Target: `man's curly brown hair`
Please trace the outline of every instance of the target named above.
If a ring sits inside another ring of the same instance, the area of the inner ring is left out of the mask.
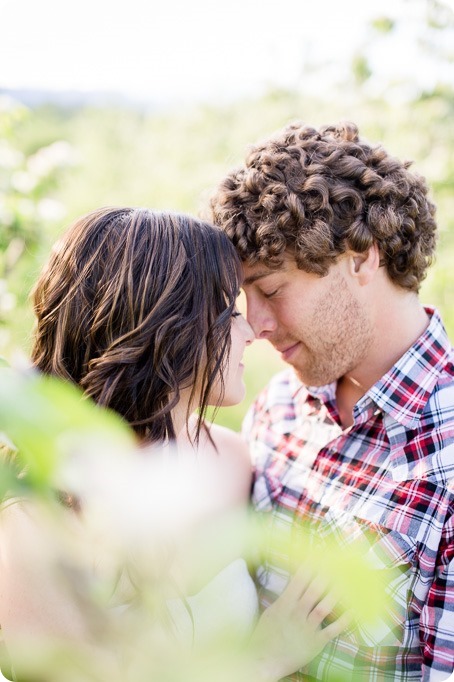
[[[392,281],[407,290],[417,291],[432,260],[436,241],[435,205],[428,199],[428,189],[424,178],[409,171],[410,161],[402,162],[388,154],[382,146],[370,144],[359,138],[357,125],[349,122],[326,126],[318,130],[296,121],[267,140],[252,147],[247,156],[245,165],[233,171],[224,179],[211,199],[211,220],[225,231],[234,244],[242,260],[250,264],[262,262],[272,268],[281,266],[284,252],[289,251],[294,255],[298,268],[325,276],[331,264],[348,249],[361,253],[367,251],[374,242],[378,245],[381,261]]]

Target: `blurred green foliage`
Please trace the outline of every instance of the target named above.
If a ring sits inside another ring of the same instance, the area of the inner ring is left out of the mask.
[[[176,620],[162,619],[162,613],[182,594],[171,575],[176,570],[184,585],[192,575],[212,577],[208,567],[218,565],[227,547],[243,547],[244,557],[252,567],[270,548],[270,525],[274,521],[268,516],[213,512],[210,505],[199,505],[200,499],[217,498],[212,477],[202,480],[197,462],[155,446],[138,449],[132,432],[117,415],[96,405],[71,384],[55,378],[0,367],[0,443],[6,439],[17,447],[13,457],[0,458],[0,508],[8,516],[8,504],[26,505],[27,515],[36,519],[35,536],[42,565],[58,586],[58,596],[73,605],[83,622],[88,641],[76,637],[60,640],[48,632],[29,634],[9,630],[6,640],[19,679],[58,681],[63,679],[77,681],[164,680],[219,680],[243,682],[254,679],[255,661],[263,655],[259,643],[229,619],[220,600],[209,606],[227,627],[188,647]],[[372,566],[369,543],[351,539],[351,534],[321,538],[302,523],[291,534],[274,532],[273,545],[281,555],[290,557],[289,569],[323,577],[324,584],[342,596],[341,605],[352,613],[348,631],[361,639],[364,628],[373,628],[388,616],[388,575]],[[287,623],[286,641],[294,640],[295,651],[304,651],[305,642],[299,629]],[[57,489],[61,500],[78,500],[72,510],[57,501]],[[127,579],[131,583],[127,591],[119,585]]]
[[[81,390],[68,382],[60,382],[49,376],[41,376],[34,372],[29,375],[16,372],[4,366],[0,371],[0,432],[6,433],[9,439],[19,450],[22,463],[27,471],[27,480],[37,489],[45,489],[58,463],[63,451],[73,449],[76,443],[80,444],[95,433],[102,438],[105,444],[114,443],[116,447],[126,451],[135,445],[135,439],[129,428],[116,414],[105,409],[98,409],[84,398]]]
[[[438,255],[420,294],[424,303],[436,305],[441,311],[450,335],[454,339],[454,153],[454,88],[438,82],[435,72],[432,87],[422,91],[414,87],[409,97],[407,84],[392,83],[380,92],[369,87],[376,73],[366,45],[359,45],[347,78],[332,89],[329,98],[316,98],[299,90],[270,90],[261,97],[223,104],[207,104],[167,110],[108,106],[61,108],[47,104],[31,110],[0,95],[0,353],[11,360],[17,351],[28,354],[33,320],[27,295],[55,239],[75,217],[101,205],[138,205],[198,213],[203,212],[210,191],[231,167],[242,161],[247,145],[298,117],[315,126],[343,119],[355,120],[363,137],[379,142],[399,158],[414,159],[414,168],[428,179],[437,208],[440,233]],[[0,466],[0,494],[42,491],[54,486],[53,469],[63,450],[74,445],[73,434],[83,438],[83,429],[102,430],[101,439],[114,438],[129,448],[129,435],[120,422],[101,417],[101,412],[81,400],[78,390],[51,380],[25,379],[4,369],[0,389],[0,429],[19,446],[20,458],[11,458]],[[197,660],[174,656],[175,648],[159,638],[143,642],[144,659],[136,662],[141,671],[134,679],[228,679],[249,679],[246,661],[231,656],[223,641],[203,659],[204,671],[196,671]],[[245,351],[247,395],[244,405],[219,411],[217,420],[238,430],[246,406],[282,363],[265,342],[257,342]],[[415,37],[421,48],[445,63],[452,63],[451,42],[437,38],[453,26],[453,14],[445,2],[427,0],[427,20]],[[338,573],[344,581],[341,592],[357,594],[363,608],[372,604],[361,593],[377,596],[356,558],[351,553]],[[371,42],[393,40],[398,28],[395,20],[382,15],[371,23]],[[135,648],[144,632],[152,631],[152,623],[131,615],[130,631],[120,630],[119,648],[136,636]],[[38,651],[48,680],[60,680],[63,666],[67,680],[71,678],[60,659],[51,670],[45,649]],[[82,655],[76,663],[87,669],[87,679],[110,679],[101,663],[97,670],[93,656],[84,661]],[[339,568],[338,559],[313,554],[316,565]],[[28,466],[29,477],[17,477],[22,465]],[[150,641],[159,655],[150,658]],[[0,435],[7,449],[11,444],[4,434]],[[36,660],[26,676],[37,672]],[[254,543],[260,544],[260,534],[255,534]]]
[[[27,303],[28,292],[39,270],[38,262],[44,257],[44,251],[48,250],[48,229],[52,223],[62,219],[65,213],[64,205],[56,196],[56,189],[64,171],[72,164],[72,151],[68,142],[53,135],[45,136],[40,134],[28,144],[22,137],[23,128],[33,121],[34,116],[31,111],[8,98],[0,97],[0,325],[0,352],[11,352],[16,346],[26,349],[31,321],[30,312]]]
[[[370,44],[358,46],[347,77],[332,88],[329,98],[316,98],[300,90],[270,90],[261,97],[229,103],[175,107],[168,110],[129,106],[100,106],[61,108],[47,104],[32,110],[0,99],[0,333],[0,354],[10,358],[16,350],[29,351],[33,320],[27,295],[56,237],[75,217],[102,205],[137,205],[202,214],[211,190],[229,169],[242,161],[247,146],[297,117],[316,126],[344,119],[356,121],[363,137],[381,144],[401,159],[414,159],[414,169],[427,178],[438,210],[440,237],[437,258],[420,292],[424,303],[438,305],[452,339],[454,335],[454,276],[452,265],[454,247],[454,88],[434,78],[432,87],[421,91],[413,84],[391,82],[382,91],[370,87],[378,67],[372,66],[368,49],[379,41],[393,40],[399,33],[396,19],[382,15],[370,23]],[[423,48],[443,64],[452,64],[452,53],[441,49],[454,27],[453,13],[443,1],[427,0],[427,20],[415,28],[415,41],[424,42]],[[247,354],[246,378],[248,389],[246,405],[282,363],[264,344],[255,344]],[[238,428],[245,405],[235,410],[220,411],[218,420]]]

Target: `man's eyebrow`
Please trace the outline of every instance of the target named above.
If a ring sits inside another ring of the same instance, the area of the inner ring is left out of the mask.
[[[264,271],[259,271],[251,275],[243,280],[242,285],[243,286],[252,284],[258,280],[264,278],[268,276],[276,273],[276,270],[268,270]]]

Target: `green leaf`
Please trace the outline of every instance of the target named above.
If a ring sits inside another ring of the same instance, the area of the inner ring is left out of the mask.
[[[101,438],[106,445],[113,444],[116,448],[131,448],[134,443],[134,437],[131,430],[121,418],[111,411],[98,407],[81,392],[76,386],[53,377],[34,374],[22,374],[9,368],[0,368],[0,430],[4,431],[18,449],[20,459],[27,468],[27,474],[36,487],[43,488],[49,484],[61,456],[79,444],[86,442],[90,438]]]
[[[383,34],[391,33],[395,26],[395,21],[389,17],[385,16],[381,16],[374,19],[371,23],[372,28],[376,31]]]

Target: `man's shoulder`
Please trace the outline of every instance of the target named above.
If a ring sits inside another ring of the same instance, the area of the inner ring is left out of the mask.
[[[409,421],[396,417],[397,421],[390,420],[393,437],[393,464],[399,464],[393,471],[393,480],[426,481],[445,489],[453,490],[454,472],[454,370],[452,348],[442,356],[442,360],[432,367],[432,371],[428,371],[426,365],[423,372],[404,381],[398,395],[406,399],[405,409]],[[394,413],[402,414],[397,407]],[[401,437],[396,437],[400,431]]]
[[[436,426],[443,425],[452,429],[454,436],[454,350],[451,350],[448,360],[440,373],[429,397],[423,413],[426,418],[431,415],[433,418]]]
[[[429,449],[431,454],[435,456],[437,465],[435,469],[440,469],[444,472],[443,479],[449,474],[448,478],[452,478],[454,471],[454,366],[451,361],[441,374],[428,400],[423,412],[421,421],[422,425],[422,430],[426,432],[426,438],[430,437],[431,445]]]

